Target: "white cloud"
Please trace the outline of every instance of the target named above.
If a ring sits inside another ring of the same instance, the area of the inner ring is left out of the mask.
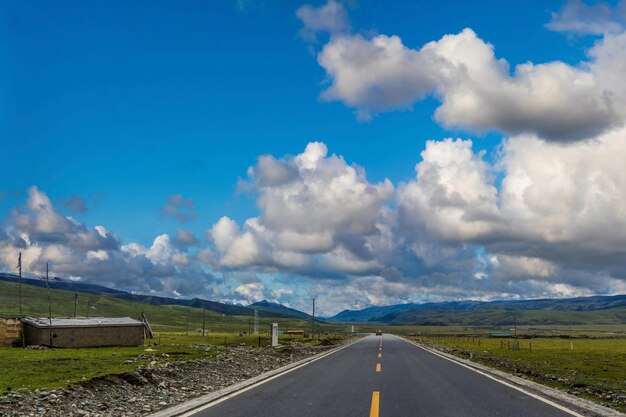
[[[626,2],[620,0],[614,7],[602,2],[589,5],[580,0],[569,0],[567,4],[557,13],[552,13],[552,21],[546,25],[549,29],[560,32],[601,35],[611,33],[622,32],[626,26]]]
[[[343,5],[334,0],[329,0],[326,4],[317,8],[307,4],[297,9],[296,13],[297,17],[301,20],[304,25],[299,34],[306,40],[315,41],[317,32],[328,32],[332,34],[349,30],[350,28],[348,17]]]
[[[197,218],[197,214],[195,210],[193,200],[190,198],[184,198],[182,194],[169,195],[165,204],[162,208],[161,213],[163,217],[167,217],[174,218],[182,222],[186,222]]]
[[[188,230],[178,228],[175,240],[178,245],[185,246],[194,246],[198,244],[198,240],[194,234],[194,233]]]
[[[502,156],[496,167],[489,167],[480,156],[472,152],[470,141],[456,141],[428,142],[422,161],[416,165],[417,178],[399,189],[398,206],[401,221],[413,240],[423,239],[425,235],[436,241],[452,243],[483,245],[500,259],[509,260],[509,270],[516,269],[524,276],[568,278],[560,275],[558,267],[591,271],[626,278],[626,266],[622,260],[626,243],[626,172],[623,168],[626,155],[626,127],[602,135],[593,140],[565,146],[544,141],[532,136],[524,135],[509,139],[502,148]],[[491,170],[502,176],[499,191],[495,186],[495,175],[488,175]]]
[[[235,289],[235,293],[240,296],[245,298],[247,302],[248,301],[260,301],[264,299],[264,292],[265,288],[263,283],[259,282],[253,282],[240,285]]]
[[[496,58],[493,46],[480,39],[470,28],[457,34],[443,36],[439,41],[427,43],[420,50],[405,47],[398,36],[378,35],[368,39],[360,35],[333,36],[319,54],[318,61],[328,74],[330,85],[322,94],[323,99],[340,101],[357,110],[358,117],[367,119],[377,112],[410,108],[412,103],[430,94],[441,100],[442,104],[436,111],[434,118],[446,127],[459,127],[480,133],[495,130],[509,134],[534,133],[547,140],[568,142],[588,138],[602,131],[621,124],[626,114],[625,98],[614,91],[618,86],[605,82],[610,77],[598,75],[603,71],[621,77],[619,72],[598,59],[574,67],[558,61],[542,64],[525,63],[517,66],[511,74],[508,63],[503,59]],[[624,50],[613,49],[614,54],[622,61],[626,55]]]
[[[101,225],[90,228],[72,218],[64,216],[55,209],[47,195],[35,187],[30,187],[26,204],[13,210],[5,222],[5,229],[0,234],[0,264],[12,271],[17,261],[18,253],[22,254],[25,275],[42,275],[49,263],[52,274],[64,277],[73,277],[78,280],[130,290],[171,295],[177,291],[189,295],[203,294],[214,279],[196,259],[194,255],[177,248],[168,234],[159,235],[149,248],[134,242],[123,245],[114,234]]]
[[[424,229],[438,240],[461,241],[475,239],[491,232],[494,228],[498,213],[496,202],[496,189],[490,182],[489,168],[479,155],[473,154],[471,141],[447,139],[443,141],[428,141],[422,155],[422,161],[416,165],[417,179],[404,186],[398,193],[398,205],[403,223],[417,233]]]
[[[351,269],[364,271],[372,269],[377,263],[371,261],[370,241],[382,233],[380,224],[384,206],[392,197],[394,188],[388,180],[376,184],[368,183],[363,168],[348,165],[341,156],[329,155],[324,143],[311,142],[301,154],[279,160],[269,156],[260,156],[258,164],[250,169],[247,188],[257,194],[257,204],[261,211],[260,217],[248,219],[241,230],[233,220],[223,216],[212,228],[209,234],[220,256],[219,265],[236,268],[247,267],[301,269],[312,268],[321,260],[325,267],[335,272]],[[325,258],[317,258],[318,255],[329,255]]]

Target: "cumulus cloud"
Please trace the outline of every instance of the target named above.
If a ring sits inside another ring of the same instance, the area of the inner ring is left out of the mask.
[[[477,299],[554,296],[616,291],[626,278],[626,233],[626,172],[622,167],[626,151],[626,127],[601,134],[593,140],[566,145],[543,140],[534,135],[516,135],[502,143],[494,163],[487,162],[484,153],[474,152],[472,140],[452,139],[428,141],[415,170],[415,179],[399,185],[396,191],[389,182],[369,183],[362,167],[347,164],[341,156],[329,155],[326,145],[311,142],[301,154],[279,158],[264,156],[248,171],[247,185],[256,195],[260,216],[247,219],[241,226],[228,217],[221,218],[207,233],[214,247],[212,266],[233,270],[295,274],[323,287],[328,304],[355,307],[389,302],[403,294],[412,300]]]
[[[490,233],[496,226],[498,215],[496,200],[497,191],[491,183],[490,169],[480,156],[472,152],[472,140],[447,139],[443,141],[428,141],[422,155],[422,161],[415,166],[417,176],[416,181],[410,182],[400,190],[398,197],[400,215],[404,225],[418,233],[425,230],[438,239],[452,241],[466,241]]]
[[[479,38],[473,30],[467,28],[458,34],[446,35],[417,49],[406,47],[398,36],[378,35],[368,39],[360,34],[333,36],[318,55],[318,62],[326,71],[331,85],[321,94],[323,99],[340,101],[355,109],[359,118],[368,120],[376,113],[393,110],[410,108],[415,101],[431,94],[443,103],[435,112],[435,119],[446,127],[457,127],[480,133],[495,130],[509,134],[534,133],[546,140],[568,142],[591,137],[598,133],[622,124],[626,111],[626,97],[616,88],[622,88],[609,82],[611,76],[618,77],[622,74],[597,52],[610,39],[604,39],[590,53],[592,60],[574,67],[558,61],[541,64],[526,63],[518,65],[511,71],[508,61],[496,57],[493,45]],[[612,48],[612,60],[623,60],[626,54],[623,49]]]
[[[199,242],[194,233],[188,230],[179,228],[176,235],[175,240],[176,243],[181,246],[196,246]]]
[[[77,195],[73,195],[66,200],[61,200],[61,204],[68,210],[72,212],[79,213],[84,213],[87,211],[88,207],[87,203],[85,199]]]
[[[545,26],[554,31],[581,34],[586,34],[601,35],[609,33],[616,33],[624,31],[626,24],[626,2],[620,1],[614,6],[601,2],[589,5],[580,0],[570,0],[566,4],[559,12],[552,13],[552,21]]]
[[[415,301],[571,296],[626,292],[626,130],[624,126],[626,97],[626,34],[611,26],[605,7],[572,2],[553,18],[552,29],[603,35],[588,52],[589,59],[574,67],[560,62],[519,65],[511,71],[507,62],[495,56],[494,47],[468,29],[415,49],[407,47],[399,37],[349,35],[345,10],[333,0],[320,8],[303,7],[298,13],[307,30],[332,32],[317,60],[328,72],[330,84],[322,97],[344,102],[365,119],[379,112],[409,108],[413,102],[431,94],[442,101],[434,117],[445,126],[459,126],[474,131],[499,130],[509,135],[491,155],[474,151],[474,141],[464,138],[430,140],[416,160],[414,177],[395,186],[389,181],[371,182],[362,167],[330,152],[324,143],[311,141],[299,155],[261,155],[239,185],[255,198],[259,214],[239,222],[224,215],[209,230],[201,243],[191,230],[178,229],[175,235],[161,234],[147,245],[124,241],[103,226],[89,227],[55,209],[47,195],[33,186],[25,204],[11,211],[0,231],[0,264],[13,269],[18,252],[22,252],[26,270],[38,274],[50,261],[56,274],[143,292],[206,297],[241,303],[270,299],[305,310],[312,295],[325,315],[343,309]],[[185,222],[196,217],[192,199],[175,194],[169,197],[162,214]],[[574,24],[586,6],[593,10],[586,22]],[[593,26],[609,20],[605,32]]]
[[[22,253],[24,272],[28,275],[41,275],[45,270],[45,266],[48,262],[53,274],[63,277],[73,277],[82,281],[147,293],[199,295],[209,293],[216,278],[196,259],[196,255],[179,248],[171,237],[165,233],[156,237],[149,248],[134,242],[123,244],[118,237],[101,225],[91,228],[58,212],[47,195],[36,187],[30,187],[26,204],[13,210],[5,221],[0,237],[0,265],[9,270],[13,270],[18,254]]]
[[[194,207],[193,200],[190,198],[185,198],[180,194],[175,194],[169,196],[161,211],[162,217],[167,217],[174,218],[182,222],[186,222],[197,218],[197,214]]]
[[[316,271],[321,267],[335,272],[348,271],[358,273],[380,268],[372,253],[384,235],[384,206],[393,196],[394,187],[388,180],[378,183],[370,183],[361,167],[347,164],[342,157],[328,154],[327,148],[323,143],[313,142],[308,144],[304,152],[295,156],[279,159],[269,156],[261,156],[257,164],[249,170],[248,188],[257,194],[257,204],[261,212],[261,216],[248,219],[241,229],[231,218],[223,217],[209,230],[209,236],[219,254],[219,265],[233,268],[252,267]]]
[[[514,265],[527,276],[545,277],[558,275],[556,266],[604,273],[619,279],[626,277],[626,264],[623,260],[626,231],[626,171],[622,170],[626,150],[626,128],[604,133],[593,141],[566,146],[546,142],[534,136],[524,135],[511,138],[503,145],[502,156],[497,165],[490,167],[471,148],[471,141],[449,140],[428,143],[421,162],[416,165],[417,178],[402,187],[398,194],[398,209],[402,223],[413,235],[420,236],[424,233],[436,241],[472,243],[485,246],[490,253],[501,254],[499,265]],[[495,177],[490,171],[499,171],[502,180],[498,190],[495,186]]]
[[[297,17],[301,20],[304,25],[299,34],[306,40],[315,41],[317,32],[328,32],[332,34],[348,31],[350,27],[348,16],[342,4],[334,0],[330,0],[324,5],[316,8],[310,5],[304,5],[297,9],[296,13]]]

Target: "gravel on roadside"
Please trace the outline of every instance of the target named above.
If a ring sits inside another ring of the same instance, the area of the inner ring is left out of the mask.
[[[271,348],[229,347],[212,359],[173,363],[159,363],[159,353],[154,354],[149,365],[127,373],[96,378],[73,385],[68,388],[50,390],[18,391],[0,395],[0,416],[48,416],[71,417],[79,416],[100,417],[144,416],[253,377],[263,373],[327,350],[334,346],[312,346],[290,345],[280,348]],[[217,347],[207,346],[203,349],[218,349]]]

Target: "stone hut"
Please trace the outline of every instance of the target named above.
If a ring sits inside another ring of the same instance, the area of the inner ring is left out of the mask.
[[[55,318],[51,319],[45,318],[26,317],[22,319],[24,335],[26,345],[43,345],[58,348],[73,348],[119,346],[142,346],[144,342],[144,323],[127,317],[119,318]]]
[[[22,325],[19,318],[0,318],[0,347],[9,347],[16,344],[21,343],[21,337]]]

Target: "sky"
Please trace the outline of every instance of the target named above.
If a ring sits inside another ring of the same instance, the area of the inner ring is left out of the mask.
[[[459,1],[423,2],[370,0],[322,1],[233,0],[176,2],[151,0],[130,2],[3,1],[0,9],[0,270],[15,271],[18,253],[23,253],[25,275],[40,276],[48,262],[54,275],[141,293],[246,304],[265,299],[307,311],[314,297],[323,315],[375,305],[467,299],[481,300],[579,296],[626,293],[626,2],[545,1],[541,2]]]

